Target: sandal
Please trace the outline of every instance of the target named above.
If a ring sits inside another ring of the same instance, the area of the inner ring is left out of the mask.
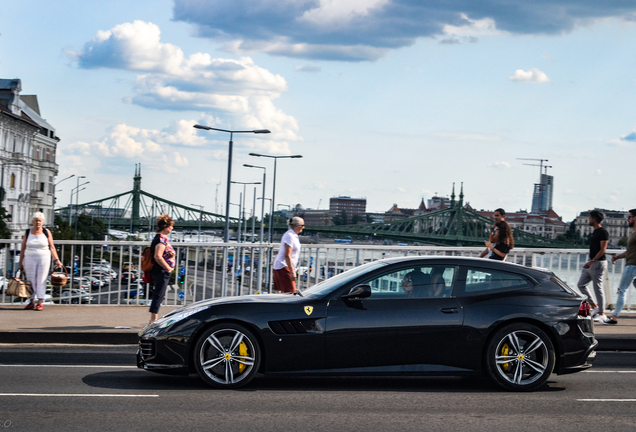
[[[43,310],[43,306],[41,303],[39,304],[36,306],[35,305],[35,310],[37,311],[41,311]]]
[[[32,301],[28,303],[24,308],[24,310],[30,310],[34,309],[35,304]]]

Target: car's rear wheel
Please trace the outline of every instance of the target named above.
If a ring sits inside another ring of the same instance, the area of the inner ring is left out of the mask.
[[[486,350],[486,366],[490,377],[499,385],[509,390],[518,391],[532,391],[545,384],[553,370],[555,362],[555,353],[553,345],[548,336],[540,329],[532,324],[524,323],[514,323],[501,328],[491,339]]]
[[[261,359],[261,352],[257,341],[252,332],[240,325],[228,323],[213,326],[202,334],[195,347],[194,356],[195,366],[198,373],[205,382],[214,387],[227,389],[240,387],[249,383],[258,371]]]

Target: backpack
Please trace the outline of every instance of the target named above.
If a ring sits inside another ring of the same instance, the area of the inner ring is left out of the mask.
[[[141,266],[141,270],[145,273],[149,273],[152,269],[154,264],[152,256],[152,248],[150,247],[145,247],[142,252]]]

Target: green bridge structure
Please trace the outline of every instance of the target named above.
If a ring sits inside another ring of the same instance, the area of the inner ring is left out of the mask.
[[[488,238],[493,221],[465,207],[463,201],[463,184],[460,192],[459,200],[455,200],[455,190],[453,185],[450,208],[428,213],[422,215],[384,223],[372,223],[352,225],[306,226],[304,233],[336,238],[372,239],[401,242],[414,245],[467,246],[484,246],[484,240]],[[142,190],[140,165],[136,165],[133,181],[133,190],[101,199],[55,210],[58,215],[79,214],[86,214],[100,219],[111,228],[124,230],[132,233],[153,231],[156,217],[162,214],[169,214],[175,222],[175,228],[179,230],[199,230],[199,222],[202,231],[215,230],[224,230],[225,216],[170,201]],[[571,243],[558,241],[513,228],[516,247],[569,248],[579,247]],[[273,231],[281,233],[288,229],[283,223],[273,225]],[[238,230],[238,218],[230,218],[230,229]]]

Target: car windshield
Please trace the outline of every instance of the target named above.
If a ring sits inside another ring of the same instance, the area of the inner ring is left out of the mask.
[[[378,261],[376,261],[351,269],[325,280],[302,292],[302,295],[306,297],[321,297],[326,295],[341,286],[349,282],[362,274],[372,271],[385,265],[385,263]]]

